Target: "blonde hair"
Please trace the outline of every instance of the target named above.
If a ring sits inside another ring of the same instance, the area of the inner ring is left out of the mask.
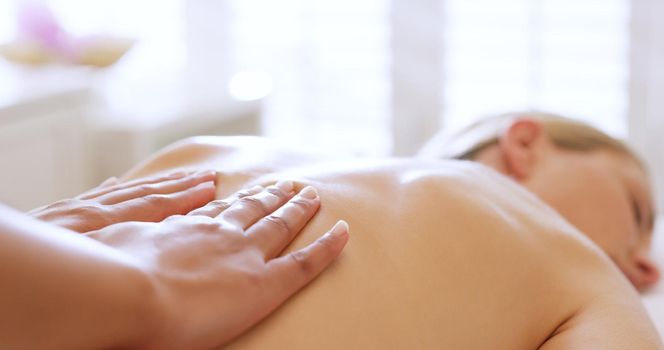
[[[498,143],[501,134],[516,120],[520,118],[529,118],[540,122],[544,130],[555,145],[564,149],[579,151],[591,151],[599,149],[606,149],[617,152],[632,158],[643,167],[643,163],[640,157],[625,143],[583,122],[547,112],[533,111],[535,112],[514,112],[497,115],[482,119],[455,133],[451,134],[440,132],[431,139],[419,152],[417,156],[444,159],[458,159],[472,160],[482,151],[489,147]]]

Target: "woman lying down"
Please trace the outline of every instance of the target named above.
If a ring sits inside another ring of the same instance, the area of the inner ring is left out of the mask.
[[[196,138],[168,147],[134,169],[127,178],[136,178],[183,168],[216,169],[217,199],[244,188],[293,179],[296,191],[310,185],[317,189],[321,209],[284,251],[276,249],[271,255],[282,255],[305,248],[340,218],[346,219],[353,233],[348,245],[330,268],[256,327],[226,343],[229,349],[417,349],[663,349],[662,342],[640,303],[638,292],[656,283],[660,274],[648,256],[654,218],[651,192],[643,163],[622,143],[581,123],[546,114],[509,114],[482,121],[452,138],[431,140],[418,159],[358,160],[337,160],[281,149],[259,138]],[[187,317],[207,309],[197,301],[213,297],[203,292],[170,310],[177,321],[155,331],[155,337],[168,337],[172,342],[154,347],[204,348],[213,346],[215,329],[204,328],[204,321]],[[129,245],[133,238],[121,230],[101,230],[91,235],[109,245]],[[440,157],[474,161],[441,161]],[[192,281],[206,283],[202,275]],[[187,264],[201,263],[192,257]],[[305,270],[314,265],[300,264]]]
[[[199,138],[167,148],[134,170],[130,176],[142,176],[181,167],[213,168],[218,171],[218,198],[253,184],[268,184],[281,179],[296,179],[296,186],[314,185],[322,200],[319,212],[286,251],[296,250],[311,242],[340,217],[348,220],[353,237],[333,267],[258,326],[230,344],[229,348],[273,349],[414,348],[463,349],[662,349],[662,345],[639,300],[636,289],[643,290],[657,282],[660,274],[648,256],[655,212],[644,164],[622,143],[581,123],[546,114],[511,114],[485,120],[449,140],[433,139],[422,152],[423,159],[332,161],[281,150],[261,139]],[[440,156],[476,161],[439,161]]]

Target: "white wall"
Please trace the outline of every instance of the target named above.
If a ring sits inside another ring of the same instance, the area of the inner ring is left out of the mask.
[[[664,11],[664,2],[657,0],[632,0],[631,5],[631,30],[630,105],[629,111],[630,119],[630,141],[645,157],[651,168],[658,196],[659,207],[660,213],[664,213],[664,65],[664,21],[661,21],[661,15]]]
[[[391,17],[392,95],[392,119],[393,155],[406,156],[414,154],[440,127],[440,120],[443,80],[442,24],[444,0],[392,0]]]

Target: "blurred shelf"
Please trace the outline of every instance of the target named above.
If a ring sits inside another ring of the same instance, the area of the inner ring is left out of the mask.
[[[41,68],[19,67],[0,60],[0,121],[4,122],[8,119],[24,118],[36,115],[45,110],[67,108],[67,106],[76,105],[89,98],[90,89],[87,69],[67,69],[60,67],[45,67]]]
[[[15,67],[0,61],[0,167],[4,168],[0,176],[0,201],[24,210],[78,194],[107,177],[121,175],[141,160],[166,145],[188,136],[207,135],[261,134],[261,100],[239,101],[231,98],[227,91],[227,80],[212,73],[198,79],[182,67],[156,67],[148,75],[129,64],[127,69],[121,66],[106,70],[53,66],[38,68]]]
[[[76,78],[80,72],[66,73],[62,70],[50,68],[33,70],[10,67],[3,63],[0,67],[0,162],[0,201],[20,209],[27,209],[68,196],[88,185],[91,173],[87,161],[88,157],[85,130],[85,111],[90,95],[90,90],[83,80]]]

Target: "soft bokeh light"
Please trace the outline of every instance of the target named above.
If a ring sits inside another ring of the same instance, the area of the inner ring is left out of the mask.
[[[263,98],[269,95],[273,88],[272,78],[267,74],[258,72],[239,72],[232,77],[229,86],[229,91],[231,96],[239,100],[249,101],[250,100],[255,100]]]

